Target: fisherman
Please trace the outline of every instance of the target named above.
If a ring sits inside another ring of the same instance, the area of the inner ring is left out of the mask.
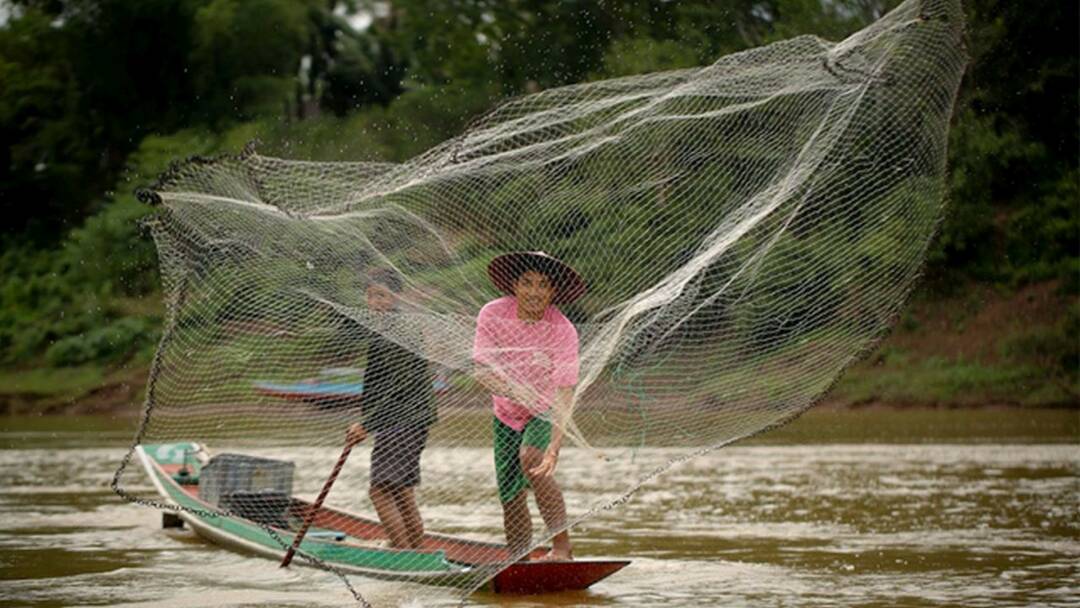
[[[570,303],[584,294],[587,288],[580,275],[567,264],[543,252],[513,252],[496,257],[488,266],[488,275],[498,289],[507,295],[486,304],[478,315],[473,347],[474,375],[493,395],[494,460],[508,546],[514,555],[524,555],[532,545],[532,526],[525,489],[532,487],[546,528],[555,534],[546,560],[572,560],[572,548],[566,525],[566,511],[562,492],[554,477],[565,427],[569,420],[579,370],[577,329],[556,306]]]
[[[384,268],[371,272],[365,294],[368,308],[374,315],[375,327],[368,344],[362,402],[362,422],[351,424],[346,438],[352,445],[361,442],[369,432],[374,434],[374,446],[371,454],[369,495],[389,539],[391,548],[416,549],[421,547],[424,530],[414,491],[420,482],[420,455],[426,444],[429,429],[437,418],[430,368],[424,356],[418,332],[410,328],[401,320],[398,307],[403,280],[395,270]]]

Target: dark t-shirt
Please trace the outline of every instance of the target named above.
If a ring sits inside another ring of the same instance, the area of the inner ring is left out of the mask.
[[[373,331],[367,349],[367,365],[364,375],[364,391],[361,403],[364,428],[372,432],[408,425],[430,426],[437,419],[432,382],[433,378],[427,361],[423,357],[391,340]],[[405,333],[409,343],[419,350],[421,341],[418,334],[414,336],[407,332],[393,331],[396,338]]]

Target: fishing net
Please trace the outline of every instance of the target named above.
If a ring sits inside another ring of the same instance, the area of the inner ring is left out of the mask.
[[[357,444],[296,558],[337,570],[362,597],[373,576],[474,590],[520,557],[540,555],[554,534],[629,498],[637,487],[675,463],[791,420],[821,399],[843,370],[872,349],[894,321],[919,272],[943,212],[946,130],[965,62],[959,2],[911,0],[839,44],[806,35],[726,57],[709,66],[588,83],[531,94],[502,104],[455,138],[405,163],[326,163],[273,159],[254,152],[178,164],[143,196],[160,207],[150,224],[158,248],[166,308],[165,331],[152,367],[137,444],[157,453],[196,501],[158,500],[128,456],[117,473],[116,489],[131,499],[169,505],[224,536],[245,535],[251,549],[281,556],[341,454],[349,425],[361,422],[369,436]],[[520,472],[519,441],[543,454],[545,421],[565,437],[554,477],[566,504],[564,516],[546,484]],[[493,278],[511,285],[530,267],[552,283],[563,302],[533,322]],[[391,537],[377,517],[391,502],[407,518],[413,498],[428,536],[418,546]],[[527,430],[509,433],[493,421],[493,389],[503,395]],[[566,264],[516,258],[488,272],[494,258],[517,251],[544,251]],[[503,511],[504,499],[516,500],[514,481],[546,507]],[[395,583],[416,597],[457,593]],[[585,295],[566,294],[576,276],[585,284]],[[505,527],[516,529],[516,541],[506,547]],[[419,478],[409,468],[420,453]],[[258,524],[237,532],[237,521]]]

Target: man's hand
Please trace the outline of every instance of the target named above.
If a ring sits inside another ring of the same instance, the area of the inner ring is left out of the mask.
[[[361,424],[357,423],[353,423],[348,429],[346,435],[346,442],[349,447],[354,446],[364,440],[367,436],[367,432]]]
[[[549,477],[554,475],[557,466],[559,454],[559,447],[554,444],[550,444],[546,450],[540,464],[530,470],[530,474],[538,476],[545,476]]]

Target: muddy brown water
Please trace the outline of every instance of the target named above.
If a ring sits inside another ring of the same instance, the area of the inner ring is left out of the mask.
[[[1080,418],[1077,411],[980,410],[914,410],[812,411],[790,426],[686,462],[642,487],[627,504],[599,515],[574,530],[578,555],[632,558],[631,566],[587,592],[515,599],[479,594],[467,598],[470,605],[553,606],[1068,606],[1080,604]],[[274,562],[213,547],[187,531],[163,530],[159,512],[120,501],[108,485],[133,433],[133,423],[123,418],[0,418],[0,604],[10,606],[356,606],[338,577],[307,568],[278,569]],[[458,605],[456,596],[352,577],[352,584],[375,606]],[[429,528],[450,527],[471,516],[470,528],[497,539],[500,532],[497,505],[480,504],[424,505]],[[487,466],[486,449],[461,448],[434,467]],[[591,485],[573,481],[586,476],[566,458],[567,491],[586,499]],[[659,465],[686,452],[678,448],[641,450],[636,457]],[[366,512],[363,493],[344,488],[339,498]]]

